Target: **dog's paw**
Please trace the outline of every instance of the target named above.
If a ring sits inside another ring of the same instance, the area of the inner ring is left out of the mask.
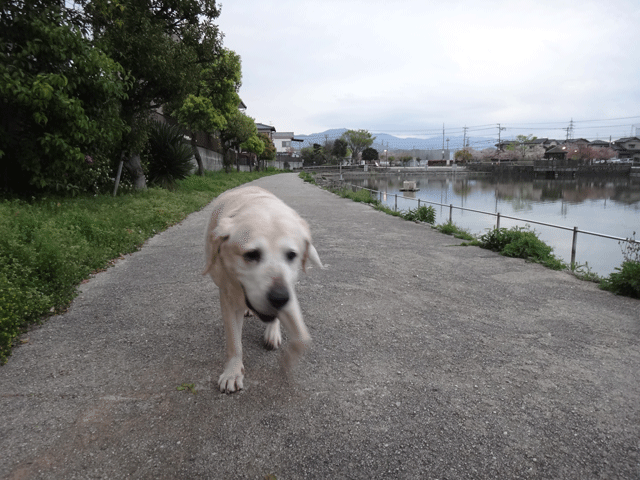
[[[221,392],[225,393],[232,393],[243,389],[244,368],[241,365],[240,368],[226,368],[224,372],[220,376],[218,381],[219,387]]]
[[[280,327],[280,322],[276,319],[271,324],[267,324],[264,335],[264,344],[267,349],[271,350],[276,349],[281,345],[282,341],[282,337]]]

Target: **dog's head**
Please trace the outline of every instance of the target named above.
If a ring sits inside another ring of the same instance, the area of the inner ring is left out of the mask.
[[[285,307],[294,294],[294,286],[300,269],[306,270],[310,262],[322,268],[322,263],[311,241],[310,231],[306,222],[291,209],[287,207],[278,211],[258,212],[249,210],[220,219],[216,227],[208,236],[207,263],[204,273],[222,277],[220,281],[237,281],[242,288],[247,306],[252,310],[265,322],[273,321],[281,309]]]

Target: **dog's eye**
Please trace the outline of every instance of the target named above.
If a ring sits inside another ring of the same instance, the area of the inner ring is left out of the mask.
[[[286,255],[287,260],[291,262],[292,261],[297,257],[297,253],[293,251],[288,251]]]
[[[252,250],[245,253],[243,255],[244,260],[248,262],[259,262],[261,258],[261,254],[260,250],[255,249],[257,250]]]

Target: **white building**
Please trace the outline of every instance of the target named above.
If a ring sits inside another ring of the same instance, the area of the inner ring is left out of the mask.
[[[288,155],[293,157],[297,157],[300,155],[297,153],[300,149],[293,149],[294,142],[298,142],[302,143],[304,140],[300,139],[296,139],[293,132],[274,132],[272,138],[276,151],[278,155]]]

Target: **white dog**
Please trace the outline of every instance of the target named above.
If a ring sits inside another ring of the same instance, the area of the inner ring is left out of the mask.
[[[282,341],[280,326],[281,320],[292,338],[288,358],[289,364],[302,353],[310,341],[310,336],[304,323],[294,288],[300,266],[304,271],[309,261],[323,268],[316,250],[312,244],[309,226],[297,213],[268,191],[258,187],[240,187],[221,194],[214,203],[214,210],[206,232],[205,245],[205,256],[206,266],[203,274],[209,274],[219,288],[222,315],[226,338],[227,361],[218,383],[221,391],[230,393],[243,388],[244,372],[241,337],[245,312],[248,308],[267,324],[264,336],[265,346],[270,349],[278,348]]]

